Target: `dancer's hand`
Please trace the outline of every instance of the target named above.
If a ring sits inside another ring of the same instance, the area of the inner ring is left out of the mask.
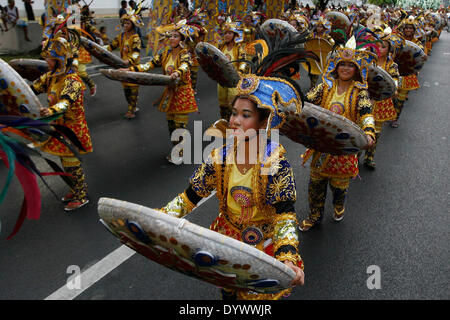
[[[176,79],[180,77],[180,76],[179,72],[176,71],[174,72],[170,75],[171,79]]]
[[[284,264],[293,270],[296,274],[295,278],[294,278],[290,284],[292,286],[300,286],[304,285],[305,280],[305,276],[303,270],[299,267],[293,264],[291,261],[287,260],[283,262],[285,263]]]
[[[51,116],[51,111],[49,109],[45,108],[40,108],[40,113],[41,117],[46,117]]]

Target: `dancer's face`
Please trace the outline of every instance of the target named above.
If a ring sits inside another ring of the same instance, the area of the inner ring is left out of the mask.
[[[52,71],[56,69],[57,65],[57,61],[55,59],[45,58],[46,61],[48,65],[50,71],[51,69]]]
[[[249,134],[248,130],[253,129],[257,135],[259,129],[266,129],[267,119],[261,120],[256,104],[252,101],[248,99],[241,98],[237,98],[232,108],[232,113],[230,119],[230,127],[233,131],[234,136],[238,137],[243,136],[246,131],[248,135]]]
[[[172,31],[169,39],[169,43],[172,48],[174,48],[178,47],[180,43],[182,38],[180,33],[176,31]]]
[[[235,33],[231,31],[226,31],[224,35],[224,40],[226,44],[227,42],[227,44],[233,41],[234,39]]]
[[[389,52],[389,43],[385,40],[382,42],[383,43],[378,45],[379,51],[379,55],[378,53],[379,58],[383,58],[387,56]]]
[[[123,27],[125,32],[128,32],[132,30],[133,26],[132,22],[128,20],[125,20],[123,23]]]
[[[414,35],[414,31],[415,31],[414,27],[411,25],[406,25],[404,28],[404,34],[406,37],[410,37]]]
[[[337,68],[337,71],[339,79],[344,81],[348,81],[354,78],[356,71],[356,67],[353,63],[349,62],[340,62]]]
[[[320,34],[324,31],[324,29],[323,25],[319,24],[316,28],[317,33]]]

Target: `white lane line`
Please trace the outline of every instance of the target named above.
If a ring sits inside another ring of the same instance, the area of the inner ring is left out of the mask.
[[[72,288],[67,284],[62,287],[44,299],[47,300],[72,300],[115,269],[124,262],[133,256],[136,252],[123,244],[94,265],[82,272],[79,276],[80,284],[80,288]],[[199,207],[205,202],[215,195],[216,191],[214,191],[207,197],[202,199],[192,211],[193,211]]]
[[[124,245],[122,245],[117,249],[91,267],[84,271],[80,275],[80,288],[70,288],[70,286],[66,284],[46,298],[44,300],[72,300],[101,279],[135,254],[136,252]]]

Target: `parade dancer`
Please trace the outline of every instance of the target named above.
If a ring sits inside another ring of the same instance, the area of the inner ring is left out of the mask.
[[[369,142],[369,146],[373,145],[375,138],[374,119],[372,113],[372,107],[367,89],[367,64],[374,60],[372,56],[364,51],[357,49],[355,37],[353,35],[345,46],[337,48],[333,55],[328,62],[328,66],[323,76],[323,82],[311,90],[307,95],[307,101],[341,115],[359,125],[366,134]],[[349,186],[350,179],[356,177],[358,173],[358,160],[357,155],[333,155],[319,152],[309,148],[302,157],[304,163],[311,158],[310,180],[308,186],[309,216],[299,224],[300,231],[306,231],[320,222],[323,216],[328,184],[333,196],[334,220],[339,221],[343,219],[345,210],[345,201]]]
[[[403,109],[405,103],[408,98],[409,91],[416,90],[421,87],[418,80],[418,73],[417,71],[409,75],[402,76],[399,84],[397,97],[394,102],[397,113],[396,119],[391,123],[391,128],[398,128],[399,124],[399,118]],[[406,40],[408,40],[416,44],[417,44],[423,51],[424,47],[420,39],[422,37],[419,33],[417,22],[414,17],[411,16],[406,19],[402,21],[398,27],[397,32],[401,36]]]
[[[265,140],[260,138],[260,130],[268,130],[267,136],[270,136],[271,124],[268,120],[270,116],[283,118],[277,113],[278,107],[275,103],[270,106],[262,105],[260,101],[270,101],[267,97],[278,94],[280,104],[289,102],[282,98],[294,97],[293,102],[299,104],[300,100],[296,85],[284,79],[246,75],[237,86],[237,94],[233,102],[229,128],[233,130],[234,142],[213,150],[207,159],[192,175],[187,188],[161,209],[165,213],[180,218],[192,211],[202,198],[207,198],[214,190],[219,201],[219,215],[211,224],[210,229],[251,245],[283,262],[297,274],[291,285],[304,285],[303,263],[298,248],[299,243],[296,229],[297,221],[295,212],[296,190],[293,171],[285,155],[286,151],[282,145],[267,139],[265,149],[259,146]],[[271,294],[262,294],[246,290],[233,290],[224,287],[221,291],[223,300],[273,300],[280,299],[291,292],[292,288]],[[249,152],[251,143],[257,144],[264,152],[256,154]]]
[[[130,67],[138,65],[140,61],[141,41],[135,29],[143,26],[143,22],[134,10],[132,10],[122,16],[120,20],[124,31],[116,37],[109,45],[105,47],[107,50],[112,51],[119,47],[120,52],[120,56]],[[124,116],[127,119],[132,119],[136,117],[136,113],[139,109],[137,107],[137,101],[139,90],[139,85],[124,82],[122,83],[126,99],[128,103],[128,109]]]
[[[37,94],[42,93],[46,93],[49,107],[41,109],[41,116],[46,117],[58,114],[64,114],[54,123],[66,126],[74,132],[83,146],[84,150],[79,152],[82,154],[92,152],[92,143],[88,127],[86,122],[83,101],[83,93],[85,86],[77,73],[72,67],[73,58],[71,49],[67,40],[56,34],[46,41],[41,54],[48,64],[50,71],[44,74],[31,85],[32,90]],[[69,148],[54,137],[39,145],[43,151],[60,157],[62,165],[65,171],[70,174],[73,180],[73,189],[63,197],[62,201],[67,203],[63,210],[70,211],[80,208],[89,202],[84,171],[79,160]]]
[[[88,86],[91,97],[96,96],[97,86],[93,80],[89,75],[86,70],[87,64],[92,63],[92,59],[90,53],[83,47],[85,46],[80,46],[78,52],[78,73],[83,81]],[[92,25],[92,19],[91,12],[88,5],[86,5],[81,8],[80,13],[81,28],[82,32],[81,36],[87,35],[90,39],[96,42],[97,37],[101,39],[101,35],[99,31]]]
[[[365,151],[364,162],[363,162],[366,167],[373,170],[375,169],[375,164],[374,157],[377,145],[381,134],[383,123],[387,121],[391,121],[397,119],[397,114],[392,97],[381,101],[372,101],[373,107],[373,113],[375,121],[375,128],[376,140],[372,147]],[[384,27],[379,27],[374,30],[379,36],[382,43],[378,43],[378,54],[377,65],[381,68],[389,73],[398,86],[399,74],[398,67],[390,53],[395,52],[398,48],[398,42],[395,36],[392,35],[392,31],[390,27],[382,28]]]
[[[323,39],[327,41],[332,45],[334,45],[334,40],[330,35],[331,28],[331,24],[328,20],[321,16],[320,15],[319,19],[311,21],[312,26],[313,26],[309,37],[312,39]],[[309,73],[308,75],[310,80],[310,88],[312,88],[316,86],[319,79],[319,75]]]
[[[243,39],[240,34],[240,30],[236,22],[231,21],[231,18],[229,17],[222,27],[222,43],[218,47],[228,58],[231,61],[236,61],[240,59],[241,55],[241,47]],[[218,84],[217,87],[217,92],[219,104],[220,111],[220,115],[222,119],[229,120],[231,113],[231,103],[235,96],[236,92],[236,88],[230,88],[224,87]],[[239,63],[232,63],[238,71],[239,69]]]
[[[185,24],[185,19],[176,24],[171,26],[172,31],[170,31],[169,45],[164,48],[163,52],[154,56],[152,60],[144,64],[137,65],[131,68],[132,71],[145,72],[161,66],[164,75],[168,75],[173,79],[179,79],[176,84],[167,86],[161,96],[158,107],[160,111],[165,112],[168,124],[169,133],[170,137],[176,129],[186,129],[190,113],[198,111],[190,76],[190,69],[192,62],[188,50],[184,47],[183,42],[186,38],[192,36],[192,27]],[[180,140],[172,141],[175,146],[182,141],[182,137]],[[173,162],[170,154],[167,158],[168,162]]]

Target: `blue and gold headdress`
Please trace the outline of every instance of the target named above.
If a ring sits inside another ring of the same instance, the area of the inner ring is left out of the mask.
[[[285,79],[278,77],[263,77],[249,74],[244,76],[239,82],[237,86],[237,97],[247,98],[255,103],[258,108],[268,109],[271,112],[268,120],[267,129],[268,134],[270,134],[271,129],[277,129],[281,127],[285,121],[286,115],[283,113],[288,106],[295,107],[295,112],[300,113],[302,106],[302,100],[300,92],[292,83]]]

